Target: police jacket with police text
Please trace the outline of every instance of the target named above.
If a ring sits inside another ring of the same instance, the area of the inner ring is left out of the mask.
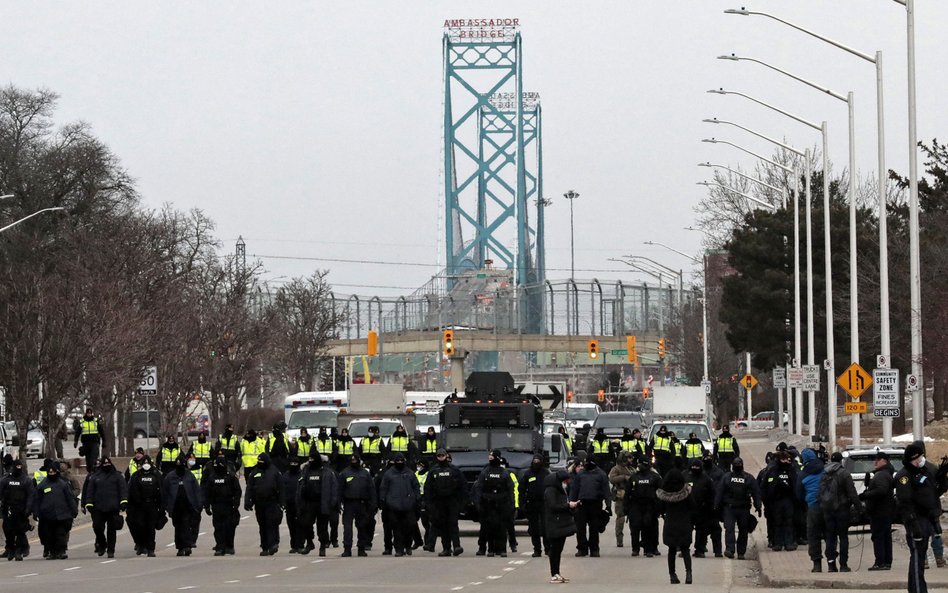
[[[657,504],[657,499],[656,495],[657,489],[661,486],[662,478],[656,471],[649,469],[647,472],[637,471],[631,474],[626,492],[626,511],[627,513],[630,505],[634,505],[638,507],[649,507]]]
[[[9,474],[0,479],[0,517],[6,517],[8,512],[24,515],[31,513],[35,489],[33,480],[24,470],[17,475]]]
[[[795,500],[795,495],[797,480],[797,472],[795,466],[791,463],[783,464],[778,462],[767,468],[760,483],[763,500],[768,503],[790,499]]]
[[[72,520],[78,515],[78,509],[76,503],[76,498],[69,483],[60,477],[48,477],[38,486],[34,500],[34,513],[42,520]]]
[[[238,477],[230,471],[219,473],[213,468],[208,472],[202,488],[204,492],[204,503],[205,507],[230,508],[239,508],[242,492]]]
[[[140,470],[131,476],[128,485],[128,501],[130,509],[148,509],[157,511],[162,509],[161,489],[162,483],[162,475],[153,469],[147,472]]]
[[[761,506],[760,491],[756,479],[747,472],[726,472],[716,494],[715,507],[748,508],[752,506],[758,510]]]
[[[459,468],[447,462],[432,465],[428,473],[425,485],[425,497],[428,502],[436,502],[447,500],[454,500],[460,503],[462,499],[466,499],[468,494],[468,484]]]
[[[513,506],[514,502],[513,482],[510,478],[508,470],[500,465],[490,464],[481,471],[474,485],[474,500],[476,504],[508,505]]]
[[[305,466],[301,475],[298,502],[300,504],[313,504],[318,502],[321,514],[327,515],[337,508],[340,502],[339,491],[340,486],[336,473],[329,467],[325,465],[317,467],[311,462]]]
[[[90,480],[89,486],[85,501],[87,508],[91,506],[91,510],[98,512],[111,513],[119,511],[120,503],[127,501],[128,496],[127,483],[120,472],[109,466],[111,469],[101,469],[96,472],[94,479]]]

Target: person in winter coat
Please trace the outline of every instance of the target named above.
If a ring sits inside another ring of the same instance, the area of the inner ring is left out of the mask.
[[[293,455],[289,458],[286,472],[282,474],[285,505],[286,521],[290,538],[290,554],[302,553],[306,548],[307,543],[304,529],[300,520],[300,508],[297,503],[301,478],[301,461],[298,456]]]
[[[457,556],[464,552],[460,545],[458,518],[462,504],[466,503],[468,496],[468,485],[461,471],[451,463],[446,450],[442,448],[436,451],[436,462],[429,470],[425,485],[425,498],[432,530],[430,550],[432,553],[439,537],[442,543],[442,550],[438,555],[444,557],[452,554]]]
[[[773,529],[773,535],[772,539],[774,551],[793,551],[797,549],[794,527],[795,492],[797,479],[797,472],[787,452],[783,451],[775,453],[775,463],[768,467],[761,480],[762,496],[769,514],[768,530]]]
[[[842,466],[842,453],[836,452],[832,454],[830,463],[826,464],[820,484],[820,509],[823,516],[828,572],[850,572],[848,565],[849,546],[848,531],[851,512],[861,513],[863,506],[857,495],[852,477]],[[837,558],[839,563],[837,568]]]
[[[731,470],[725,474],[715,496],[715,508],[723,510],[725,531],[725,556],[733,559],[736,549],[738,560],[744,560],[751,521],[750,510],[753,505],[759,518],[762,513],[759,487],[755,478],[744,470],[743,458],[735,457],[731,462]],[[737,529],[737,536],[735,539],[735,529]]]
[[[26,535],[30,528],[29,519],[33,503],[35,488],[33,481],[24,469],[24,463],[20,458],[12,462],[10,473],[0,478],[0,519],[2,519],[5,542],[4,557],[8,560],[22,561],[24,557],[29,554],[29,544]]]
[[[279,527],[283,519],[283,509],[285,505],[285,493],[282,475],[272,463],[267,453],[260,453],[257,462],[247,483],[244,507],[246,511],[254,510],[259,529],[261,556],[273,555],[277,553],[280,541],[280,534]]]
[[[929,541],[934,532],[934,527],[942,512],[939,497],[943,492],[938,483],[938,474],[933,475],[928,471],[924,448],[919,443],[914,442],[905,448],[903,455],[903,467],[895,476],[896,502],[905,530],[910,554],[908,576],[908,593],[927,593],[927,584],[925,578],[925,566]]]
[[[140,468],[129,478],[128,490],[127,524],[134,542],[136,555],[147,554],[148,557],[155,557],[155,534],[159,518],[165,512],[161,496],[162,486],[162,477],[152,463],[151,459],[146,454],[141,461]]]
[[[393,458],[393,466],[386,471],[382,479],[380,489],[380,497],[382,505],[388,509],[394,537],[394,548],[395,556],[399,557],[412,554],[412,545],[413,527],[416,523],[415,511],[420,495],[420,488],[416,476],[407,465],[405,454],[396,451]]]
[[[636,441],[630,437],[630,450],[622,450],[618,455],[616,464],[609,471],[608,478],[611,485],[614,505],[615,532],[617,547],[623,547],[625,518],[624,501],[625,495],[632,472],[633,454],[629,451],[638,445]],[[625,440],[622,445],[625,446]]]
[[[624,509],[629,525],[631,537],[632,557],[639,556],[641,546],[646,557],[652,557],[659,554],[658,547],[658,520],[656,490],[660,487],[662,479],[658,472],[653,469],[648,458],[639,458],[637,471],[630,476],[629,483],[624,504]]]
[[[864,503],[870,520],[870,528],[874,551],[874,564],[867,569],[871,571],[887,570],[891,569],[892,559],[892,535],[891,530],[896,511],[894,495],[894,469],[890,462],[889,457],[885,452],[879,451],[875,457],[874,464],[875,468],[871,475],[867,474],[867,487],[859,496]]]
[[[165,511],[170,516],[174,529],[174,541],[178,556],[190,556],[193,544],[196,540],[196,534],[192,533],[194,524],[194,515],[199,514],[202,508],[200,488],[195,477],[187,468],[187,458],[183,455],[179,455],[172,471],[164,476],[162,487],[162,500],[165,505]]]
[[[608,477],[598,465],[594,457],[586,460],[584,467],[584,471],[575,477],[570,484],[570,501],[581,503],[575,510],[575,517],[577,525],[577,557],[583,557],[587,554],[591,557],[600,557],[599,542],[600,527],[604,528],[611,510],[608,505],[611,499]],[[605,514],[603,508],[606,503]]]
[[[486,556],[491,557],[497,555],[506,558],[507,535],[505,519],[514,511],[514,496],[513,483],[508,472],[501,464],[502,455],[499,450],[492,450],[488,456],[488,464],[482,471],[475,482],[473,498],[478,509],[487,545]]]
[[[693,521],[695,529],[695,558],[704,558],[707,552],[708,539],[711,538],[714,557],[723,557],[721,541],[721,528],[714,510],[715,484],[707,474],[705,461],[698,459],[692,459],[689,466],[689,470],[683,474],[684,479],[691,487],[691,495],[694,505]],[[708,465],[713,465],[713,461],[708,457]]]
[[[535,455],[531,462],[531,466],[523,472],[518,484],[520,502],[528,521],[528,530],[533,546],[533,552],[532,557],[540,557],[544,549],[548,550],[549,547],[544,528],[544,502],[545,480],[549,473],[544,464],[543,455]]]
[[[569,502],[568,496],[570,476],[566,470],[559,470],[554,474],[549,475],[545,478],[544,501],[544,512],[545,530],[549,543],[549,559],[551,576],[550,583],[566,583],[570,580],[561,575],[561,557],[565,544],[566,539],[576,533],[576,524],[572,514],[579,502]]]
[[[340,502],[338,478],[336,474],[323,458],[316,448],[312,448],[310,454],[310,460],[302,472],[297,504],[306,542],[306,546],[301,553],[306,554],[315,549],[314,540],[318,535],[319,547],[319,556],[324,557],[327,548],[330,544],[329,527],[330,514],[337,511]]]
[[[266,440],[263,451],[269,455],[270,462],[281,474],[286,472],[289,463],[290,451],[290,443],[288,438],[285,433],[287,426],[285,422],[281,421],[273,425],[272,433]]]
[[[815,450],[807,448],[802,451],[800,458],[803,463],[803,467],[799,474],[796,485],[796,499],[805,501],[807,508],[806,523],[807,531],[808,553],[813,565],[811,572],[821,572],[822,556],[823,517],[819,504],[819,487],[824,468],[824,464],[818,457]]]
[[[202,486],[203,494],[203,501],[205,513],[211,516],[214,529],[215,548],[215,556],[233,555],[235,553],[234,536],[241,516],[239,512],[242,490],[238,479],[230,465],[224,450],[220,450],[214,460],[207,468],[204,482]]]
[[[75,494],[67,481],[61,479],[59,462],[52,462],[47,469],[47,476],[38,486],[34,500],[33,514],[46,534],[46,545],[48,549],[43,556],[52,559],[67,559],[67,553],[69,534],[74,520],[78,514]]]
[[[935,482],[937,494],[940,496],[948,491],[948,462],[943,458],[940,465],[935,465],[933,462],[926,460],[923,468],[925,473],[931,480]],[[944,545],[939,515],[931,518],[933,531],[931,539],[931,547],[937,567],[941,568],[946,566],[946,562],[944,556]],[[923,440],[918,440],[911,443],[919,447],[924,457],[926,453],[926,446]]]
[[[159,449],[155,459],[159,470],[162,474],[167,476],[175,471],[177,461],[182,452],[179,446],[175,435],[168,434],[166,440]]]
[[[611,444],[608,438],[604,433],[604,429],[600,427],[597,430],[595,435],[589,442],[586,452],[590,454],[589,458],[594,460],[598,467],[609,469],[612,465],[614,459]]]
[[[348,467],[339,474],[339,491],[343,509],[343,544],[344,550],[341,557],[352,557],[353,525],[358,531],[358,556],[363,557],[367,556],[366,547],[371,541],[369,530],[370,521],[377,507],[377,495],[374,482],[368,470],[362,467],[361,459],[356,455],[351,455]]]
[[[100,468],[89,484],[89,491],[86,496],[85,508],[91,513],[93,529],[95,536],[95,553],[100,556],[107,552],[109,558],[114,558],[116,538],[116,530],[120,512],[124,512],[127,507],[127,484],[122,474],[114,468],[110,458],[104,456],[100,462]]]
[[[656,492],[658,507],[664,518],[662,538],[664,543],[668,548],[668,567],[671,584],[679,584],[680,581],[676,573],[676,553],[681,554],[686,572],[685,584],[692,584],[692,560],[690,554],[690,547],[692,542],[693,516],[695,506],[690,485],[686,483],[682,473],[674,468],[665,477],[660,488]]]

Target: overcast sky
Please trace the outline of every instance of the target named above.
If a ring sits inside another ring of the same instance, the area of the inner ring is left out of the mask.
[[[841,92],[855,91],[857,167],[862,176],[876,171],[875,79],[873,65],[763,17],[725,16],[723,9],[741,5],[718,0],[556,2],[484,1],[241,2],[237,1],[90,2],[0,2],[0,82],[52,89],[61,95],[59,121],[86,120],[114,151],[134,178],[148,208],[171,202],[180,209],[201,208],[213,218],[228,252],[239,234],[246,238],[248,254],[422,263],[429,266],[374,265],[263,258],[270,279],[307,274],[316,268],[331,268],[330,280],[344,293],[396,295],[427,281],[439,259],[442,97],[441,36],[445,18],[518,17],[522,25],[524,89],[542,93],[545,194],[555,202],[547,212],[549,269],[569,269],[569,209],[561,194],[572,188],[582,194],[575,204],[578,277],[618,278],[608,258],[632,252],[687,269],[685,258],[641,243],[651,238],[697,254],[701,235],[687,230],[704,189],[694,183],[709,176],[695,164],[708,160],[752,167],[751,159],[730,148],[699,143],[713,134],[769,154],[770,146],[732,129],[700,123],[705,117],[732,119],[802,147],[817,144],[817,133],[742,99],[705,94],[711,88],[736,89],[774,103],[805,118],[830,123],[830,155],[840,172],[847,162],[845,104],[752,64],[715,60],[717,55],[734,52],[767,61]],[[748,8],[772,12],[868,53],[884,51],[887,166],[904,172],[907,165],[905,9],[892,0],[772,0],[747,3]],[[919,139],[948,136],[948,79],[942,74],[948,51],[939,39],[948,21],[948,1],[917,0]],[[568,273],[552,270],[550,278],[566,278]]]

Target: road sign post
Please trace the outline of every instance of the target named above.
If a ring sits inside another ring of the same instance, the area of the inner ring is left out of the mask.
[[[873,371],[873,416],[883,418],[883,422],[891,422],[891,418],[901,417],[901,410],[899,396],[899,369],[878,368]],[[884,442],[885,445],[891,445],[891,442]]]

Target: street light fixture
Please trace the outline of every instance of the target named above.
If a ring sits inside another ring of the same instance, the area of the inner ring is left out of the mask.
[[[0,228],[0,233],[4,232],[38,215],[46,212],[66,210],[64,207],[51,207],[39,210],[16,221],[10,224]]]
[[[782,206],[786,206],[786,190],[777,187],[767,183],[760,179],[746,174],[740,171],[733,169],[726,165],[720,164],[715,164],[708,162],[697,164],[701,167],[721,168],[750,181],[767,188],[780,193],[782,197]]]
[[[880,353],[888,361],[890,357],[889,286],[887,242],[886,182],[887,174],[885,163],[882,51],[876,51],[874,56],[863,52],[770,13],[746,10],[743,6],[740,10],[732,9],[725,10],[725,14],[735,14],[743,16],[761,16],[771,19],[824,42],[873,64],[876,71],[878,154],[878,202],[880,266]],[[914,88],[914,44],[910,42],[910,88],[909,92],[910,106],[910,137],[912,133]],[[851,315],[856,321],[851,333],[853,337],[851,345],[854,363],[858,363],[858,318],[857,303],[854,299],[851,307],[856,313]],[[855,258],[855,212],[854,199],[850,199],[850,228],[851,269]],[[921,337],[919,329],[917,360],[915,349],[916,341],[913,333],[913,369],[921,384]],[[920,303],[920,294],[912,293],[915,298],[911,304],[913,320],[918,316],[919,328],[921,311],[914,306]],[[891,421],[883,423],[884,442],[889,443],[891,439]],[[909,15],[909,31],[914,29],[914,6],[910,7],[906,4]],[[854,416],[854,444],[858,444],[858,416]],[[913,412],[921,410],[924,415],[924,407],[913,402]],[[910,203],[910,239],[912,236],[912,211]],[[916,438],[921,438],[922,432],[913,426]],[[917,147],[913,144],[911,150],[914,156]],[[910,264],[916,261],[912,259],[910,242]],[[854,175],[851,162],[850,178]],[[916,288],[913,275],[912,289]],[[852,184],[849,191],[854,192]],[[851,278],[855,276],[851,271]]]
[[[571,249],[571,279],[575,279],[575,261],[574,238],[573,201],[581,195],[573,190],[570,190],[563,195],[569,201],[570,207],[570,227]]]
[[[777,210],[777,206],[728,186],[715,182],[701,181],[703,182],[696,182],[697,185],[703,185],[709,187],[718,187],[730,192],[734,193],[748,200],[758,204],[775,212]]]
[[[5,199],[12,198],[15,196],[12,194],[6,194],[4,195],[0,195],[0,199]]]

